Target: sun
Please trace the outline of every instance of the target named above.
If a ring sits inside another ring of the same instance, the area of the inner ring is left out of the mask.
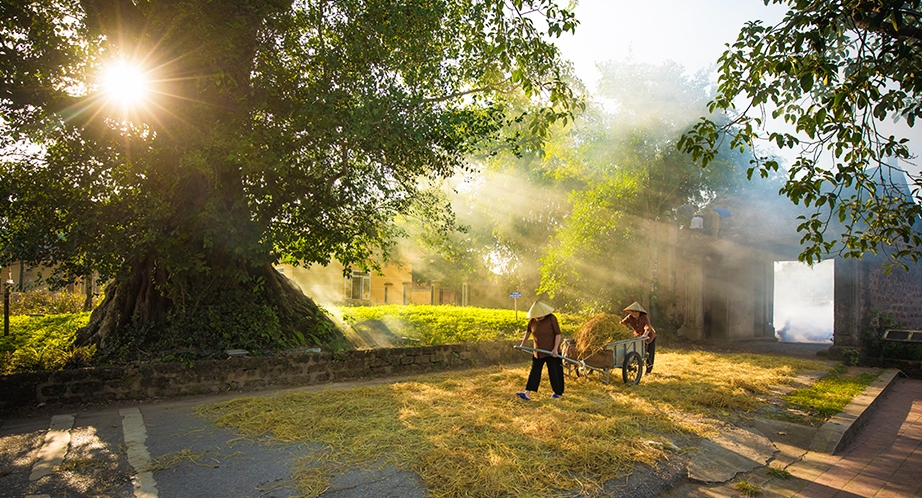
[[[114,63],[104,70],[101,82],[102,89],[108,97],[111,102],[127,109],[137,106],[146,100],[150,89],[150,84],[143,69],[139,66],[125,61],[120,61]]]

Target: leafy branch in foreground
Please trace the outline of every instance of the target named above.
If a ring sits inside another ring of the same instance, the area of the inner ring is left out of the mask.
[[[721,125],[705,117],[683,137],[678,146],[706,167],[726,139],[732,148],[758,150],[765,143],[798,152],[780,193],[809,209],[798,227],[804,247],[799,259],[812,264],[829,255],[852,257],[881,253],[887,257],[888,271],[895,266],[903,267],[922,258],[920,175],[908,171],[914,157],[907,138],[889,132],[888,119],[911,128],[922,111],[922,78],[917,71],[922,63],[922,3],[918,0],[764,0],[791,7],[782,21],[773,27],[757,21],[748,23],[720,58],[718,95],[709,105],[710,111],[734,112],[733,120]],[[777,158],[758,153],[748,173],[767,176],[781,168]],[[777,120],[794,129],[786,132]]]

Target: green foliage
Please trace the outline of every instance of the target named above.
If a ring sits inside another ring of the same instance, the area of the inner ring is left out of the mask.
[[[217,349],[216,337],[242,335],[257,342],[257,322],[263,320],[269,344],[302,341],[279,315],[282,339],[263,306],[287,306],[260,295],[278,291],[250,282],[256,271],[284,257],[309,263],[366,264],[370,256],[388,256],[399,233],[393,221],[406,214],[439,217],[444,205],[430,211],[414,208],[433,204],[417,180],[443,178],[467,167],[465,159],[489,141],[543,140],[551,123],[567,119],[580,105],[563,79],[558,49],[549,41],[577,27],[572,12],[550,0],[330,1],[281,2],[258,0],[177,3],[130,2],[111,5],[71,0],[56,2],[23,0],[3,3],[0,37],[6,50],[0,69],[0,255],[51,268],[60,281],[94,270],[137,293],[154,290],[164,299],[124,296],[141,304],[117,334],[149,330],[152,338],[168,331],[164,320],[180,324],[173,331],[202,336],[166,339]],[[137,106],[122,106],[107,95],[99,81],[108,66],[123,58],[142,66],[153,88]],[[233,307],[246,301],[213,296],[229,285],[248,287],[253,306],[237,312]],[[214,282],[194,293],[182,286],[189,282]],[[210,301],[207,312],[198,317],[194,300]],[[134,338],[111,342],[142,347]]]
[[[865,319],[861,329],[864,346],[873,352],[878,351],[881,340],[886,330],[891,329],[900,328],[898,323],[892,314],[884,313],[880,308],[873,308],[865,315]]]
[[[394,334],[418,340],[421,344],[430,345],[487,341],[503,339],[519,339],[523,336],[527,320],[524,312],[519,312],[517,321],[514,310],[445,306],[386,305],[367,307],[340,307],[345,322],[352,324],[366,320],[377,320],[383,322]],[[578,328],[582,319],[574,315],[556,313],[563,334],[572,336]]]
[[[66,292],[52,292],[45,290],[34,290],[25,292],[13,292],[10,296],[10,314],[15,315],[52,314],[72,314],[84,312],[83,308],[86,298],[85,294]],[[98,303],[98,298],[94,298],[94,305]]]
[[[743,480],[744,481],[739,481],[734,484],[734,488],[738,491],[744,496],[751,497],[757,496],[762,493],[762,486]]]
[[[890,266],[903,266],[922,257],[922,234],[917,223],[922,213],[918,174],[906,172],[913,156],[907,139],[887,132],[879,125],[891,119],[901,124],[904,134],[922,112],[918,68],[922,62],[921,52],[922,2],[897,0],[858,2],[847,0],[802,1],[798,0],[765,0],[791,7],[782,22],[772,27],[757,21],[745,25],[736,41],[719,59],[718,95],[709,105],[710,110],[736,113],[732,121],[720,124],[704,117],[678,144],[704,166],[711,162],[728,132],[730,148],[758,150],[757,143],[767,140],[779,148],[795,150],[799,157],[788,167],[787,181],[780,191],[797,204],[801,203],[812,211],[799,220],[804,248],[798,259],[814,263],[832,253],[855,258],[870,253],[886,253]],[[772,175],[781,168],[776,158],[761,155],[753,163],[748,174]],[[795,131],[783,131],[765,119],[769,115]]]
[[[428,280],[453,281],[496,281],[501,287],[549,297],[561,309],[591,313],[610,311],[651,292],[650,267],[656,253],[656,235],[678,224],[677,208],[691,204],[696,210],[715,195],[736,191],[745,183],[744,174],[749,156],[724,148],[713,168],[703,170],[674,147],[677,140],[703,110],[710,95],[706,77],[687,77],[683,68],[675,64],[651,65],[619,60],[603,65],[599,98],[573,121],[551,127],[543,147],[517,155],[497,145],[493,155],[483,158],[483,172],[460,178],[445,187],[459,223],[468,229],[449,238],[418,237],[425,241],[428,257],[414,266],[414,272]]]
[[[779,479],[788,480],[792,478],[793,474],[789,471],[783,468],[778,467],[774,466],[770,466],[766,468],[766,472],[771,476]]]
[[[41,317],[15,316],[10,317],[10,336],[0,336],[0,374],[6,374],[88,366],[92,363],[96,353],[95,346],[73,348],[73,342],[77,329],[86,325],[89,319],[89,313],[49,315]]]
[[[593,311],[611,311],[648,293],[656,287],[649,270],[656,265],[658,238],[670,227],[681,223],[676,211],[684,205],[699,209],[713,196],[738,190],[749,155],[725,149],[715,156],[715,164],[708,170],[701,170],[690,157],[676,150],[676,142],[697,114],[704,111],[709,92],[707,78],[686,76],[682,67],[675,64],[655,66],[627,61],[602,65],[599,96],[608,106],[595,105],[570,129],[569,141],[546,154],[543,167],[564,181],[569,190],[569,213],[561,222],[542,258],[540,292],[545,292],[557,301]]]
[[[807,410],[811,413],[825,418],[829,418],[839,413],[852,399],[863,391],[878,375],[873,373],[864,373],[854,376],[832,373],[812,386],[798,389],[783,397],[785,401],[791,405]]]
[[[856,349],[845,349],[840,352],[842,359],[842,364],[846,366],[857,366],[859,362],[860,358],[860,350]]]

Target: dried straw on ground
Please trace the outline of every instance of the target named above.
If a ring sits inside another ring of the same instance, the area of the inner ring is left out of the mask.
[[[620,324],[621,317],[615,315],[602,313],[593,316],[581,326],[577,332],[576,343],[576,359],[586,359],[603,350],[606,344],[615,341],[633,338],[633,334],[627,326]]]
[[[665,442],[685,446],[683,438],[711,434],[721,422],[717,418],[728,410],[750,411],[760,405],[776,384],[789,384],[799,370],[825,368],[823,363],[782,357],[663,351],[657,360],[660,373],[637,386],[591,382],[568,382],[564,399],[549,400],[546,381],[536,401],[524,402],[512,394],[524,385],[529,367],[504,367],[444,373],[360,386],[292,391],[270,396],[243,397],[198,408],[197,412],[221,426],[232,427],[248,439],[310,443],[312,454],[294,464],[302,496],[318,496],[330,487],[332,477],[357,469],[388,465],[416,473],[432,497],[497,496],[592,496],[602,494],[606,482],[629,475],[636,463],[656,464],[664,459],[676,457]],[[645,443],[650,440],[665,443],[662,447]]]

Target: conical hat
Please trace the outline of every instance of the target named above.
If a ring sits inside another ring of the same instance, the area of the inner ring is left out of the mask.
[[[527,319],[538,318],[548,315],[553,312],[554,308],[546,304],[539,301],[536,301],[529,310],[527,314]]]
[[[647,313],[647,311],[639,304],[640,303],[635,301],[630,305],[623,310],[623,311],[627,312],[628,311],[637,311],[643,313]]]

